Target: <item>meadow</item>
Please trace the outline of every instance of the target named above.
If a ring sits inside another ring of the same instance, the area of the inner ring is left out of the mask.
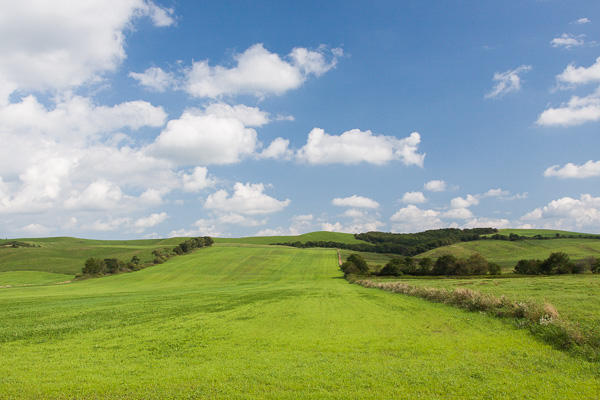
[[[55,285],[0,288],[0,398],[126,398],[162,399],[167,398],[374,398],[518,398],[522,399],[597,398],[600,388],[599,366],[557,350],[533,337],[528,331],[491,317],[417,299],[353,285],[342,279],[334,249],[305,249],[229,243],[201,249],[138,272]]]
[[[580,260],[590,256],[600,258],[600,239],[573,239],[530,240],[512,241],[484,240],[459,243],[434,249],[416,256],[419,258],[427,257],[435,259],[444,254],[451,254],[458,258],[466,258],[473,254],[478,253],[484,256],[487,260],[501,265],[507,271],[512,270],[520,259],[545,259],[553,252],[566,252],[572,260]]]

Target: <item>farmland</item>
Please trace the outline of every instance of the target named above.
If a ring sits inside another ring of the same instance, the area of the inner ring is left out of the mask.
[[[600,373],[596,365],[555,349],[533,337],[527,331],[481,314],[470,313],[440,304],[349,284],[340,276],[335,249],[299,249],[228,242],[194,252],[138,272],[57,285],[0,288],[0,358],[0,398],[416,398],[595,398],[600,388]]]

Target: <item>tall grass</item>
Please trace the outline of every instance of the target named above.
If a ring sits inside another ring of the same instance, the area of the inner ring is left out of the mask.
[[[600,333],[596,330],[585,330],[578,324],[562,318],[554,306],[548,302],[540,303],[532,301],[519,301],[503,295],[499,297],[492,294],[463,288],[457,288],[453,290],[420,286],[415,286],[401,282],[375,282],[371,280],[357,280],[356,283],[364,287],[381,289],[390,292],[404,294],[425,299],[434,302],[447,304],[472,311],[484,312],[492,316],[511,319],[516,322],[517,326],[528,328],[531,332],[545,341],[560,349],[568,350],[591,361],[600,361]]]

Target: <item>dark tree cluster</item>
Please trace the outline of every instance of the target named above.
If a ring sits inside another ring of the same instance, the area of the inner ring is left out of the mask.
[[[206,236],[189,239],[181,243],[174,248],[165,248],[152,250],[152,254],[156,257],[151,263],[141,263],[140,258],[135,254],[129,262],[124,262],[116,258],[109,258],[103,259],[91,257],[86,260],[79,276],[98,276],[115,274],[123,272],[130,272],[139,270],[152,265],[161,264],[173,256],[187,254],[198,248],[211,246],[215,241],[210,237]]]
[[[395,258],[389,261],[378,273],[379,276],[400,276],[407,275],[418,276],[437,275],[454,276],[483,275],[487,274],[498,275],[502,272],[499,265],[487,261],[482,255],[475,253],[469,257],[458,259],[454,256],[450,254],[440,256],[435,262],[429,258],[422,258],[418,263],[410,257],[399,258]]]
[[[589,270],[593,273],[600,273],[600,260],[590,256],[586,259],[576,263],[571,261],[569,256],[564,252],[554,252],[545,260],[530,259],[530,260],[525,259],[519,260],[514,269],[514,273],[524,275],[548,275],[571,274],[578,274],[583,273]]]
[[[214,241],[211,237],[207,236],[203,237],[198,237],[189,239],[181,243],[173,249],[173,252],[178,255],[188,254],[189,253],[197,248],[208,247],[212,245]]]

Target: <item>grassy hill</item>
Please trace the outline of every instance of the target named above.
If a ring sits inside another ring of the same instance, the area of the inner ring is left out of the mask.
[[[567,253],[572,260],[579,260],[591,256],[600,257],[600,240],[596,239],[554,239],[550,240],[539,240],[507,241],[487,240],[468,242],[464,242],[442,247],[429,251],[418,256],[419,258],[424,257],[437,258],[444,254],[451,254],[459,258],[467,257],[474,253],[479,253],[485,257],[490,261],[497,263],[503,267],[512,269],[520,259],[545,259],[553,252],[563,251]]]
[[[502,235],[509,235],[511,232],[520,236],[534,236],[539,235],[543,237],[555,237],[557,233],[562,236],[600,236],[598,235],[583,233],[559,230],[537,229],[500,229],[498,233]],[[491,236],[490,234],[485,236]]]
[[[215,243],[234,243],[257,244],[268,245],[280,243],[297,242],[305,243],[311,241],[328,241],[342,243],[353,244],[366,243],[363,241],[355,239],[354,235],[345,233],[320,231],[294,236],[272,236],[256,237],[234,238],[215,238]]]
[[[15,239],[18,241],[30,244],[37,247],[22,247],[14,248],[1,246],[4,241],[0,241],[0,272],[15,271],[39,271],[73,275],[81,271],[84,262],[88,257],[107,258],[118,258],[128,262],[135,254],[144,262],[148,262],[155,258],[151,253],[155,248],[173,247],[186,239],[180,238],[145,240],[128,240],[124,241],[110,240],[93,240],[65,237],[54,237],[52,238],[28,239]],[[0,286],[4,283],[0,279]]]
[[[469,313],[440,304],[349,284],[341,278],[334,249],[302,249],[244,245],[237,248],[231,244],[203,249],[142,271],[61,285],[0,288],[0,398],[66,399],[71,398],[148,398],[335,399],[344,398],[525,398],[546,399],[565,398],[594,399],[600,391],[598,366],[555,349],[514,326],[479,313]]]

